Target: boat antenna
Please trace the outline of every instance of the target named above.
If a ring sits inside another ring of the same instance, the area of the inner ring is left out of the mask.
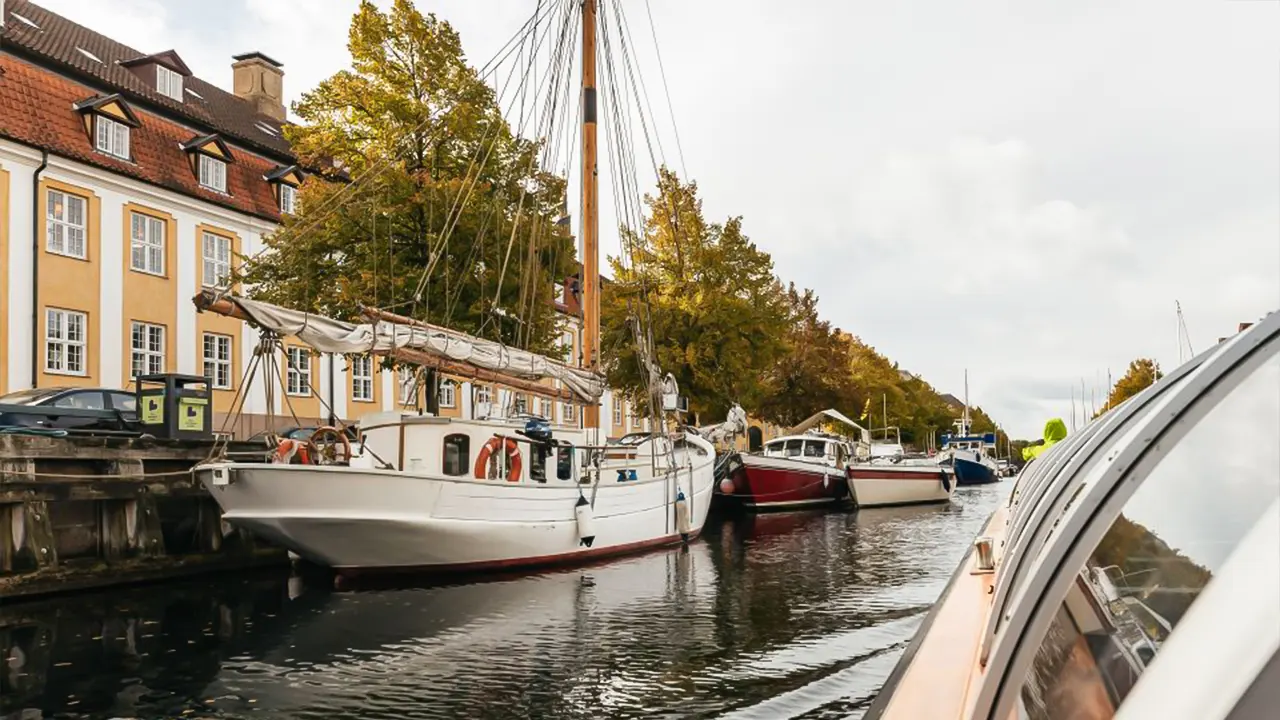
[[[1178,300],[1175,300],[1178,324],[1178,348],[1179,366],[1184,362],[1183,347],[1185,346],[1190,356],[1194,357],[1194,350],[1191,344],[1189,332],[1185,322],[1185,318]]]

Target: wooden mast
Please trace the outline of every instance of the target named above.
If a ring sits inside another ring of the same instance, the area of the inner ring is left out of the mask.
[[[599,346],[600,327],[598,211],[596,56],[595,37],[598,0],[582,0],[582,200],[583,274],[583,344],[582,361],[585,367],[597,373],[600,369]],[[586,428],[599,428],[600,408],[598,403],[585,405],[583,416]]]

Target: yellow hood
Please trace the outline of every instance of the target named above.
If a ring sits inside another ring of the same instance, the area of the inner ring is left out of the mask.
[[[1023,448],[1022,455],[1024,460],[1029,461],[1037,457],[1047,449],[1066,437],[1068,432],[1065,422],[1060,418],[1054,418],[1046,422],[1043,433],[1043,443]]]

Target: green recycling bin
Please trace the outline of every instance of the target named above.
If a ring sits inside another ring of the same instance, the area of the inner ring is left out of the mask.
[[[213,440],[211,391],[208,377],[174,374],[140,375],[136,380],[135,390],[138,418],[144,432],[164,439]]]

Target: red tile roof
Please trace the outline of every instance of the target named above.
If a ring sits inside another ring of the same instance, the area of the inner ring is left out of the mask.
[[[5,0],[6,12],[19,14],[35,23],[38,29],[7,16],[0,32],[0,49],[24,55],[40,65],[47,66],[96,86],[96,91],[105,94],[119,92],[136,105],[144,104],[183,119],[204,130],[200,134],[218,132],[248,146],[277,157],[284,164],[291,164],[293,157],[289,145],[279,133],[280,122],[257,112],[254,105],[192,75],[184,79],[184,87],[197,95],[184,91],[183,101],[179,102],[159,93],[153,83],[148,83],[122,64],[149,55],[106,37],[26,0]],[[77,51],[77,46],[103,60],[99,63]],[[259,122],[274,130],[276,134],[265,132],[258,126]],[[166,55],[172,50],[153,54]]]
[[[0,54],[0,136],[190,196],[277,222],[280,214],[271,186],[263,177],[280,163],[236,147],[231,148],[235,160],[227,165],[227,195],[200,187],[186,153],[178,145],[197,135],[197,131],[144,109],[135,104],[131,107],[141,125],[131,131],[130,145],[134,162],[123,161],[95,151],[74,104],[96,94],[95,90],[59,74],[10,55]]]

